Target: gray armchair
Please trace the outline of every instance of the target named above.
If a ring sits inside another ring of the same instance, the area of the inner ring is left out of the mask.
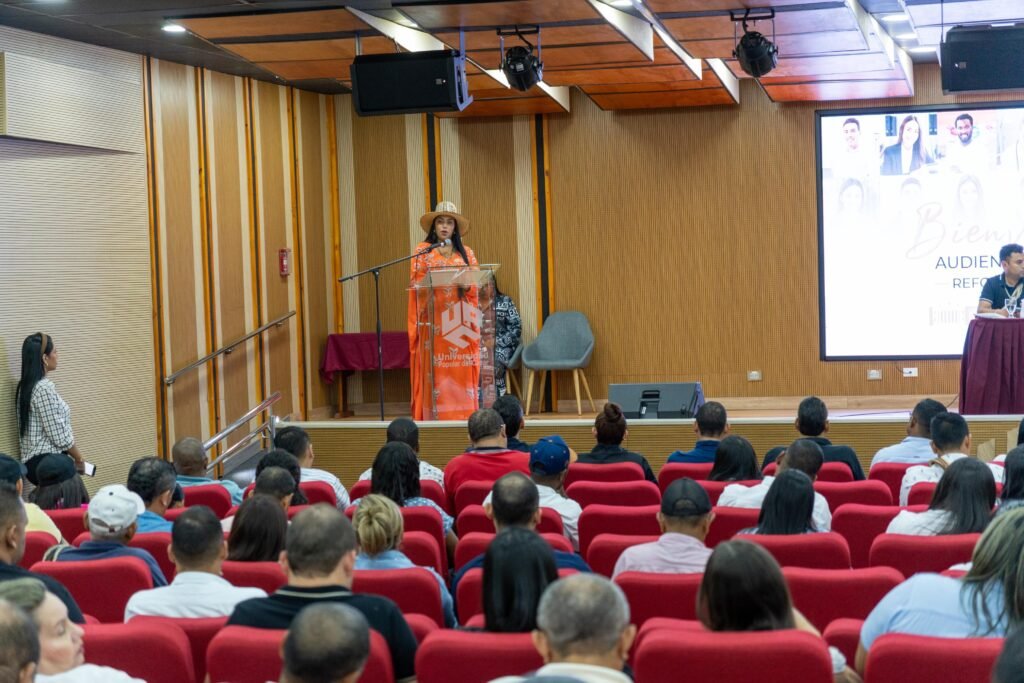
[[[526,415],[530,413],[534,372],[540,373],[539,408],[542,404],[546,377],[549,372],[572,370],[578,414],[582,414],[579,389],[581,377],[592,410],[596,411],[587,380],[582,369],[588,366],[593,353],[595,340],[586,316],[578,311],[552,313],[545,322],[537,338],[523,350],[521,362],[527,369]]]

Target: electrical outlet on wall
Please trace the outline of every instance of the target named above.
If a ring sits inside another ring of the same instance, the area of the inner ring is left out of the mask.
[[[747,376],[748,381],[754,382],[755,381],[762,381],[762,375],[761,371],[757,370],[751,370],[753,371],[748,371]]]
[[[878,369],[869,369],[867,372],[867,379],[871,381],[877,381],[882,379],[882,372]]]
[[[903,367],[902,370],[902,376],[905,378],[914,378],[918,377],[918,368],[914,367]]]

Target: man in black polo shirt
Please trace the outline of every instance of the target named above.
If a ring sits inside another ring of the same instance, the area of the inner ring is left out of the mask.
[[[287,565],[288,583],[269,597],[251,599],[238,603],[227,624],[270,629],[288,629],[296,615],[306,606],[326,602],[336,602],[349,605],[362,613],[371,627],[382,634],[388,644],[397,681],[415,677],[414,663],[417,645],[416,639],[397,606],[388,598],[366,594],[355,594],[351,591],[356,553],[356,538],[353,527],[344,514],[327,504],[319,504],[296,515],[289,526],[283,558]]]
[[[977,313],[996,313],[1005,317],[1009,316],[1006,306],[1007,300],[1020,301],[1022,292],[1024,288],[1024,247],[1018,244],[1007,244],[1000,249],[999,256],[1003,271],[1001,275],[992,277],[987,280],[981,292]]]
[[[802,437],[814,442],[821,447],[825,462],[842,462],[850,468],[855,480],[862,480],[866,478],[855,452],[849,445],[833,445],[830,440],[823,436],[829,430],[828,411],[826,406],[820,398],[812,396],[806,398],[799,404],[795,426]],[[781,453],[785,451],[784,445],[768,450],[762,464],[762,469],[776,460]]]

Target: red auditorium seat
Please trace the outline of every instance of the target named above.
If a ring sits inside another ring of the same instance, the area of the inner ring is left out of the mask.
[[[688,478],[696,480],[706,480],[713,467],[713,463],[667,463],[661,469],[658,475],[658,486],[663,494],[669,484],[677,479],[684,478]]]
[[[566,495],[577,502],[584,508],[592,504],[601,504],[623,506],[635,506],[656,505],[660,504],[661,494],[656,484],[646,481],[606,482],[578,481],[566,488]]]
[[[441,630],[430,635],[420,644],[416,656],[417,683],[479,683],[503,676],[523,674],[541,667],[543,662],[535,647],[530,633],[493,633],[447,630]]]
[[[496,534],[492,533],[473,532],[465,535],[460,538],[455,551],[454,569],[457,570],[470,561],[485,552]],[[542,537],[551,546],[553,550],[572,553],[573,551],[570,541],[560,534],[543,533]]]
[[[890,567],[875,567],[856,569],[817,569],[801,567],[783,567],[783,573],[787,582],[794,605],[818,630],[823,630],[831,623],[840,618],[865,619],[869,613],[886,594],[905,579],[900,572]]]
[[[616,563],[623,551],[632,546],[655,541],[660,537],[656,535],[640,536],[615,534],[598,534],[591,543],[587,552],[586,561],[593,571],[611,578]]]
[[[436,539],[431,535],[421,531],[409,531],[404,533],[399,549],[416,565],[434,568],[441,576],[446,576],[447,560],[446,551],[438,547]]]
[[[921,482],[911,487],[908,497],[908,505],[930,505],[938,482]]]
[[[837,533],[813,533],[794,535],[766,535],[762,534],[736,535],[734,539],[740,539],[759,544],[768,550],[781,566],[805,567],[823,569],[850,569],[850,551],[845,539]]]
[[[403,614],[409,627],[416,639],[418,643],[422,642],[429,634],[440,629],[436,621],[432,618],[422,614],[415,613]]]
[[[840,462],[824,462],[817,476],[817,481],[822,482],[842,483],[854,481],[853,472],[847,464]],[[777,462],[772,462],[763,469],[763,475],[768,476],[775,476],[777,469]]]
[[[249,683],[263,683],[279,680],[281,669],[280,646],[287,632],[283,630],[273,630],[234,626],[228,626],[221,630],[210,643],[207,653],[207,672],[212,682]],[[370,655],[360,680],[371,682],[394,681],[394,676],[390,653],[386,641],[377,631],[370,630]]]
[[[209,644],[213,638],[226,624],[228,617],[196,618],[174,618],[143,616],[139,616],[134,618],[129,622],[132,626],[154,624],[162,629],[172,627],[180,628],[188,638],[196,681],[202,683],[206,675],[206,654]]]
[[[868,653],[865,674],[865,679],[874,683],[932,683],[936,681],[955,681],[959,683],[990,683],[995,662],[1003,646],[1003,638],[937,638],[899,634],[888,634],[877,638]]]
[[[884,533],[892,520],[903,508],[896,506],[878,506],[854,504],[844,504],[835,511],[832,521],[832,531],[840,534],[846,539],[851,551],[851,560],[853,568],[867,567],[871,545],[877,536]]]
[[[300,482],[299,487],[306,497],[310,505],[321,503],[327,503],[333,507],[337,507],[337,496],[331,485],[326,482],[320,481],[310,481],[308,482]]]
[[[36,531],[26,532],[26,537],[25,550],[22,558],[18,564],[23,568],[27,569],[37,562],[41,561],[45,553],[48,549],[57,544],[54,538],[49,532]]]
[[[359,480],[349,489],[350,501],[354,502],[371,493],[371,487],[372,485],[371,480]]]
[[[219,484],[206,484],[202,485],[183,487],[185,507],[200,505],[209,506],[219,518],[225,517],[232,506],[231,496],[225,487]]]
[[[255,587],[264,590],[268,595],[273,593],[279,588],[286,584],[287,580],[286,574],[279,563],[270,561],[264,562],[252,562],[224,561],[222,567],[222,577],[233,585],[240,587]]]
[[[661,506],[625,507],[595,504],[584,509],[578,522],[580,554],[586,557],[591,542],[599,533],[608,533],[628,535],[659,535],[661,531],[656,516]]]
[[[462,510],[456,520],[456,528],[459,536],[475,532],[490,533],[496,533],[493,521],[487,517],[483,505],[469,505]],[[549,508],[541,508],[541,520],[537,527],[538,533],[549,533],[564,534],[563,520],[556,510]]]
[[[493,487],[493,481],[468,481],[461,485],[453,495],[454,508],[457,516],[469,505],[481,505],[486,497],[491,491]]]
[[[188,508],[184,507],[179,507],[177,508],[169,508],[163,515],[165,519],[173,523],[179,516],[185,512]],[[233,505],[226,516],[229,516],[233,515],[237,508]]]
[[[899,503],[899,495],[903,478],[908,468],[915,465],[914,463],[880,463],[871,467],[868,474],[868,480],[876,480],[885,483],[889,489],[894,503]]]
[[[446,546],[446,539],[442,519],[438,511],[429,507],[421,506],[417,507],[408,507],[400,508],[405,532],[416,531],[427,533],[434,539],[438,546],[441,563],[441,575],[446,577],[448,569]]]
[[[128,623],[85,624],[83,638],[86,663],[116,668],[150,683],[191,683],[202,679],[197,679],[189,640],[184,631],[174,625],[133,621]]]
[[[760,508],[746,508],[724,507],[719,506],[714,508],[715,517],[711,524],[705,543],[708,547],[712,548],[722,541],[728,540],[741,530],[756,526],[760,512]]]
[[[712,505],[717,505],[719,499],[726,486],[737,485],[748,487],[756,486],[762,482],[759,480],[732,481],[716,481],[698,480],[697,483],[701,485],[708,494]]]
[[[176,574],[176,567],[169,557],[168,548],[171,543],[171,532],[149,532],[137,534],[129,541],[130,546],[146,550],[153,556],[168,582],[172,582]]]
[[[44,511],[56,525],[65,541],[69,543],[79,535],[86,531],[84,516],[86,511],[85,508],[76,508],[72,509],[64,509],[46,510]]]
[[[869,566],[893,566],[907,578],[919,572],[940,572],[955,564],[971,561],[973,550],[981,534],[969,534],[930,536],[916,536],[892,534],[883,534],[877,537],[871,546],[869,554]]]
[[[483,570],[479,568],[474,568],[467,571],[458,582],[456,589],[457,593],[455,599],[459,623],[464,626],[470,626],[470,620],[476,616],[482,616],[483,612],[482,601],[483,579]],[[563,577],[578,573],[575,569],[561,567],[558,571],[559,577]]]
[[[306,505],[290,505],[287,511],[287,517],[290,522],[295,516],[312,506]]]
[[[567,487],[573,483],[580,481],[611,482],[641,481],[645,479],[642,468],[638,464],[629,462],[602,464],[582,463],[577,462],[570,465],[564,484]]]
[[[684,639],[674,629],[658,629],[646,636],[636,653],[636,679],[645,683],[677,683],[683,674],[686,680],[722,683],[748,683],[753,680],[762,683],[831,683],[833,679],[831,660],[825,643],[821,638],[805,632],[793,630],[758,632],[687,632]]]
[[[440,590],[436,579],[428,570],[418,568],[387,570],[355,570],[352,588],[353,592],[374,594],[386,597],[396,603],[403,613],[421,614],[430,618],[442,629],[445,625]]]
[[[823,631],[822,636],[830,646],[836,647],[845,657],[848,663],[852,667],[855,660],[856,654],[860,641],[860,634],[865,620],[850,618],[841,618],[832,621]]]
[[[615,578],[615,582],[623,591],[630,605],[632,623],[640,627],[649,619],[657,617],[667,617],[677,619],[696,619],[696,598],[703,574],[667,574],[632,572],[623,572]]]
[[[136,591],[153,588],[152,576],[148,566],[142,559],[134,557],[120,557],[107,559],[80,561],[38,562],[31,567],[31,571],[50,576],[62,583],[70,592],[83,612],[93,616],[103,623],[123,623],[126,603]]]
[[[894,503],[889,489],[883,482],[867,480],[862,481],[836,482],[823,481],[819,480],[814,483],[814,489],[826,499],[831,513],[844,504],[857,504],[883,506],[890,506]],[[845,467],[842,463],[834,463]]]

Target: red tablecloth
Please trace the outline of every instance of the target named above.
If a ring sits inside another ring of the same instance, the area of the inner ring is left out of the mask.
[[[1024,414],[1024,319],[993,319],[977,318],[969,324],[961,365],[960,413],[967,415],[999,414],[1014,415]]]
[[[341,371],[365,371],[376,370],[378,366],[376,332],[367,333],[350,333],[329,335],[320,368],[322,378],[328,383],[332,382],[334,373]],[[395,369],[410,368],[409,338],[406,332],[385,331],[382,335],[383,361],[383,369]]]

